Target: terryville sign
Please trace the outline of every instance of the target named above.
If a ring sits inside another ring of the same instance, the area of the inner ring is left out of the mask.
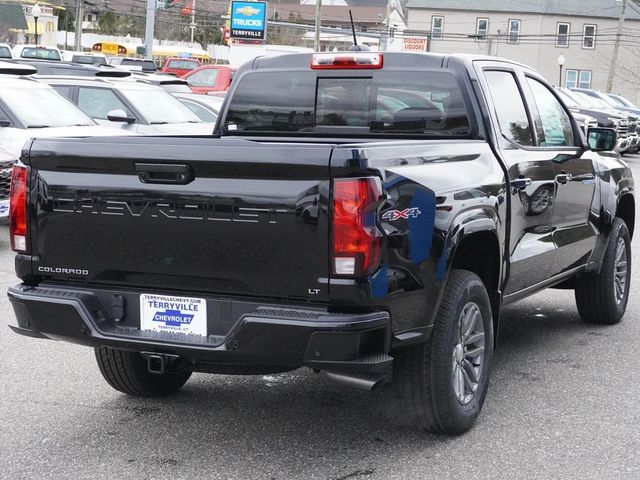
[[[266,24],[267,2],[232,1],[230,25],[230,38],[235,39],[266,40]]]

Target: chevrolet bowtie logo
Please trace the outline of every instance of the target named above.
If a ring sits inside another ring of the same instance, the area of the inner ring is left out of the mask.
[[[260,11],[260,10],[253,7],[247,6],[243,6],[245,7],[238,8],[237,7],[236,12],[245,16],[251,16],[256,15],[261,12]]]

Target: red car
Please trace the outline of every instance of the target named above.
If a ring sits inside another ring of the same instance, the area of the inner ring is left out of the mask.
[[[182,77],[184,75],[201,66],[201,62],[197,59],[187,58],[172,57],[166,59],[160,71],[164,73],[168,73],[177,75],[178,77]]]
[[[220,92],[228,90],[231,84],[232,79],[237,69],[228,65],[206,65],[195,69],[184,75],[183,79],[187,81],[191,89],[194,93],[205,94],[212,92]]]

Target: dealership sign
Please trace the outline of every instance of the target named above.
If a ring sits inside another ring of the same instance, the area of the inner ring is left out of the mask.
[[[267,2],[233,1],[232,3],[230,23],[230,37],[233,39],[256,40],[266,40],[266,24]]]

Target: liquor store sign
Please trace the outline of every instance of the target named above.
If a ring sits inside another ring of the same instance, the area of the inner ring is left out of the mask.
[[[267,25],[266,19],[267,9],[267,2],[233,1],[230,22],[230,37],[233,39],[256,40],[265,40]]]

